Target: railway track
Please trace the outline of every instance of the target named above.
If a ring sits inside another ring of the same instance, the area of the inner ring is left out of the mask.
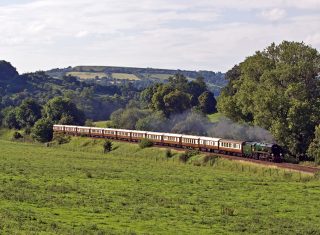
[[[205,154],[214,154],[223,158],[236,161],[249,162],[262,165],[273,167],[286,169],[296,171],[307,173],[316,174],[314,173],[320,172],[320,168],[308,166],[304,166],[296,164],[288,163],[282,162],[284,163],[278,163],[259,160],[248,158],[236,156],[227,155],[216,153],[211,153],[203,151],[199,151]],[[154,147],[174,149],[178,151],[183,151],[187,149],[170,146],[158,145],[154,145]],[[118,142],[124,142],[134,144],[139,144],[136,142],[131,142],[124,140],[114,139],[110,139],[110,140]],[[97,139],[102,139],[100,138],[94,137],[90,137],[90,138]]]

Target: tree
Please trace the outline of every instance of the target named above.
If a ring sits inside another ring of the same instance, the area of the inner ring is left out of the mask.
[[[164,104],[165,108],[164,113],[169,116],[172,114],[177,113],[181,113],[191,108],[190,97],[191,96],[186,93],[178,90],[174,90],[176,91],[171,92],[163,97]]]
[[[56,97],[48,101],[48,102],[44,107],[44,118],[48,118],[48,119],[52,120],[53,123],[68,124],[79,125],[83,125],[85,122],[85,117],[83,112],[78,109],[74,103],[73,103],[68,99],[60,97]]]
[[[126,109],[121,109],[112,113],[111,118],[111,120],[115,126],[119,128],[130,129],[135,129],[136,124],[140,119],[144,118],[150,114],[150,111],[146,110],[141,110],[137,108],[128,108]]]
[[[109,140],[105,140],[104,144],[103,145],[104,153],[108,153],[108,152],[112,151],[112,147],[113,143]]]
[[[3,112],[4,117],[3,118],[3,125],[8,128],[13,129],[20,129],[20,127],[19,123],[17,119],[17,114],[16,116],[17,110],[15,108],[11,107],[4,109]]]
[[[52,140],[53,134],[53,125],[51,120],[42,118],[37,121],[32,129],[31,135],[36,141],[43,142],[48,142]]]
[[[202,112],[206,114],[210,114],[216,112],[216,101],[212,92],[206,91],[202,93],[198,98],[199,103],[199,107]]]
[[[16,113],[16,117],[20,127],[24,128],[25,127],[29,128],[33,126],[36,121],[41,118],[41,106],[36,103],[33,99],[27,99],[22,102],[22,104],[17,108]]]
[[[229,81],[228,86],[223,89],[218,101],[218,110],[231,119],[240,122],[245,122],[259,126],[271,131],[278,143],[286,147],[291,154],[297,156],[304,155],[312,139],[313,135],[312,131],[319,121],[320,109],[320,80],[316,77],[319,71],[320,57],[319,52],[315,49],[302,43],[284,41],[278,45],[273,44],[263,51],[258,51],[254,55],[247,58],[241,63],[228,72],[226,77]]]
[[[318,125],[315,129],[315,136],[308,149],[308,152],[307,152],[309,156],[314,158],[316,163],[319,164],[320,164],[320,125]]]

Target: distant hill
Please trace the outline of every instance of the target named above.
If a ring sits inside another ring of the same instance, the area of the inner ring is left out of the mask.
[[[204,77],[206,82],[208,86],[215,94],[215,95],[219,95],[221,88],[225,86],[227,82],[224,77],[224,74],[220,72],[206,71],[173,70],[165,69],[145,68],[125,67],[103,66],[77,66],[75,67],[71,67],[60,69],[53,69],[45,72],[49,75],[55,78],[61,78],[69,75],[74,76],[82,80],[89,82],[95,82],[103,85],[108,84],[121,83],[129,81],[144,86],[157,82],[166,82],[170,76],[172,76],[178,73],[182,74],[190,80],[194,79],[198,77]]]

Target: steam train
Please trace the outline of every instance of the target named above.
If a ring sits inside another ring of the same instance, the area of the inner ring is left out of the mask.
[[[218,153],[228,155],[251,158],[259,160],[278,162],[281,162],[283,156],[281,147],[275,144],[271,144],[255,142],[251,142],[240,140],[234,140],[219,138],[200,136],[155,132],[119,129],[77,126],[63,125],[54,125],[53,128],[54,133],[62,133],[68,135],[93,137],[96,138],[105,138],[119,140],[123,140],[131,142],[138,142],[143,139],[147,139],[158,145],[169,146],[181,148],[197,149],[202,151]]]

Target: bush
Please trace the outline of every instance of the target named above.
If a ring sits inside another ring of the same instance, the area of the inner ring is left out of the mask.
[[[171,151],[171,149],[166,149],[166,150],[165,154],[166,158],[171,158],[173,155]]]
[[[142,149],[146,148],[151,147],[153,146],[153,142],[151,140],[147,139],[142,139],[139,144],[139,147]]]
[[[12,139],[17,140],[23,138],[23,136],[18,132],[14,132],[13,135]]]
[[[186,150],[185,153],[189,158],[200,154],[199,150],[195,150],[193,149],[191,150]]]
[[[54,140],[57,144],[62,145],[60,144],[65,144],[70,142],[71,138],[70,136],[66,136],[60,133],[54,133],[53,138],[53,142]]]
[[[216,162],[216,160],[220,158],[221,157],[211,154],[207,155],[206,154],[204,158],[203,159],[203,163],[206,164],[209,162],[211,166],[212,165]]]
[[[37,121],[32,129],[32,138],[37,141],[42,142],[48,142],[52,140],[53,134],[53,125],[51,121],[47,119],[41,119]]]
[[[113,145],[112,141],[108,140],[105,140],[104,144],[103,145],[104,153],[108,153],[108,152],[112,151],[112,145]]]
[[[179,160],[184,163],[186,163],[190,157],[191,156],[189,156],[185,153],[181,153],[179,156]]]

